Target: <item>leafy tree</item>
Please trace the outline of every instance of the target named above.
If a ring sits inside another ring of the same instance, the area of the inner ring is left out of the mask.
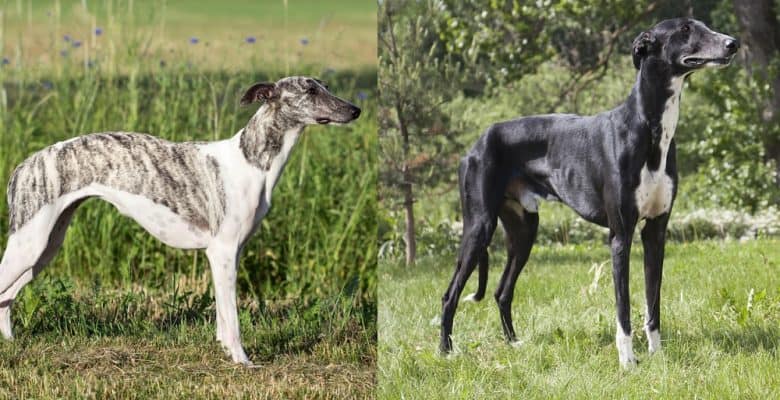
[[[442,45],[439,54],[454,58],[461,63],[465,75],[470,77],[465,88],[467,93],[478,94],[487,86],[517,81],[527,74],[535,72],[539,65],[555,56],[575,73],[563,88],[558,105],[570,94],[576,96],[586,85],[603,76],[612,54],[619,48],[628,49],[633,38],[626,35],[638,23],[662,9],[680,6],[666,4],[661,8],[662,1],[604,0],[544,0],[535,2],[482,0],[440,0],[434,22]]]
[[[780,130],[778,126],[780,122],[780,24],[779,15],[780,5],[770,0],[734,0],[734,8],[741,30],[742,38],[747,47],[746,52],[747,56],[746,63],[749,72],[755,80],[765,83],[765,95],[758,97],[760,104],[760,119],[768,125],[762,140],[764,144],[765,157],[774,162],[776,170],[775,175],[776,184],[780,187]]]
[[[416,185],[428,186],[454,178],[453,167],[456,163],[458,146],[448,128],[450,119],[441,110],[441,105],[448,100],[457,84],[453,85],[451,73],[452,69],[445,59],[435,57],[436,48],[435,33],[428,24],[435,12],[432,2],[418,1],[382,1],[379,8],[379,55],[380,71],[379,76],[380,108],[379,112],[381,165],[380,174],[380,199],[386,208],[393,209],[400,203],[404,211],[405,229],[404,237],[407,265],[414,264],[416,256],[415,222],[414,209]]]

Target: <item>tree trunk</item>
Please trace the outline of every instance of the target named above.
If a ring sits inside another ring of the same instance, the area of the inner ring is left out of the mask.
[[[402,135],[403,141],[403,157],[402,172],[403,178],[402,189],[404,197],[405,220],[406,226],[404,237],[406,248],[406,266],[414,266],[416,257],[416,241],[414,211],[414,201],[411,170],[410,172],[408,163],[410,143],[409,142],[409,133],[403,114],[401,105],[397,102],[395,107],[399,123],[399,129]]]
[[[766,100],[761,117],[766,123],[780,123],[780,73],[769,77],[769,67],[773,59],[780,55],[780,28],[774,2],[773,0],[734,0],[734,8],[740,25],[742,41],[746,47],[745,51],[748,70],[753,73],[753,66],[756,72],[762,75],[763,80],[772,86],[772,96]],[[780,185],[780,137],[767,137],[764,143],[767,158],[774,160],[776,169],[776,184]]]

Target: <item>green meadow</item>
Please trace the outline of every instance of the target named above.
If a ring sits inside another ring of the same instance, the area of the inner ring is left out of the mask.
[[[240,317],[245,349],[257,367],[248,369],[231,365],[215,342],[213,294],[205,254],[168,248],[105,203],[90,199],[77,212],[59,256],[18,296],[13,315],[16,341],[0,343],[0,398],[25,398],[196,398],[373,397],[376,354],[376,15],[375,3],[359,1],[326,2],[314,1],[72,1],[32,2],[23,0],[3,2],[0,35],[0,187],[4,188],[15,166],[32,153],[52,143],[86,133],[105,131],[142,131],[175,141],[226,139],[236,133],[256,109],[237,105],[243,89],[255,82],[291,75],[311,75],[326,80],[333,92],[360,105],[364,112],[357,122],[344,127],[310,127],[301,138],[276,189],[272,209],[243,253],[239,274]],[[5,195],[0,200],[0,247],[4,248],[8,223]]]
[[[455,317],[453,338],[455,353],[443,358],[438,351],[441,296],[451,277],[455,257],[423,258],[412,271],[396,262],[379,262],[379,322],[378,398],[472,399],[477,398],[503,399],[532,398],[540,399],[645,398],[673,399],[710,398],[751,399],[778,398],[780,391],[778,347],[780,308],[780,279],[777,274],[780,246],[778,239],[761,239],[744,243],[736,241],[703,241],[667,244],[661,307],[662,351],[651,356],[647,352],[647,342],[643,332],[644,292],[641,243],[634,243],[632,255],[631,298],[634,351],[640,363],[627,371],[619,368],[615,339],[614,295],[608,246],[592,242],[580,245],[536,245],[517,283],[513,305],[513,317],[520,344],[512,347],[503,340],[496,303],[490,295],[478,303],[460,303]],[[495,289],[505,260],[501,250],[492,257],[488,293]],[[476,278],[468,282],[463,294],[472,293],[476,288]]]

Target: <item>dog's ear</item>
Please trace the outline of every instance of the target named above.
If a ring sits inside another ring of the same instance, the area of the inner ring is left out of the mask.
[[[278,98],[279,94],[275,83],[257,83],[253,85],[245,92],[240,101],[240,105],[248,105],[255,102],[271,101],[272,100]]]
[[[654,50],[657,44],[657,40],[654,34],[646,30],[638,35],[633,42],[632,50],[633,62],[636,69],[640,69],[642,59]]]

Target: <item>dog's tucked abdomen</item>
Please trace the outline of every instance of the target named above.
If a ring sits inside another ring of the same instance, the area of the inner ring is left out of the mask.
[[[202,154],[193,143],[172,143],[146,134],[111,132],[87,135],[55,144],[32,155],[17,167],[9,182],[8,195],[11,233],[23,226],[44,206],[67,194],[95,185],[140,196],[171,211],[196,229],[213,232],[217,230],[225,213],[225,196],[218,163],[212,157]]]

